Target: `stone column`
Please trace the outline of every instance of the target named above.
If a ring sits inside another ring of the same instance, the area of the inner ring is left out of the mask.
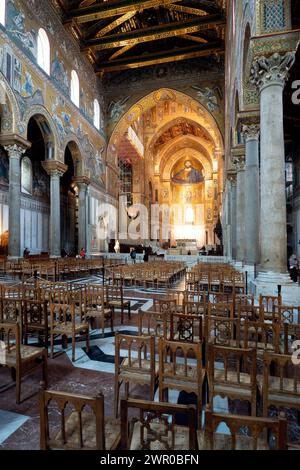
[[[236,167],[237,176],[236,191],[236,259],[239,263],[243,263],[245,259],[245,168],[244,164],[245,160],[244,155],[234,156],[234,163]]]
[[[231,251],[229,255],[230,256],[232,260],[236,260],[236,225],[236,173],[232,171],[231,171],[227,173],[227,177],[230,182],[231,189],[230,194],[230,229],[231,247]]]
[[[66,165],[59,161],[50,160],[42,162],[44,168],[50,176],[50,222],[49,226],[50,256],[53,257],[61,257],[61,228],[60,205],[60,177],[64,174],[67,169]]]
[[[247,265],[253,265],[259,261],[259,245],[260,201],[259,193],[260,189],[259,184],[259,125],[255,124],[243,125],[243,132],[246,144],[245,159],[245,261]]]
[[[280,274],[287,272],[287,238],[286,215],[285,168],[285,158],[283,116],[283,92],[289,69],[293,64],[295,59],[295,53],[289,52],[283,55],[276,53],[269,57],[259,57],[253,64],[251,72],[251,81],[259,87],[260,93],[261,148],[261,209],[260,240],[261,250],[260,271],[269,273],[280,282],[284,279]]]
[[[9,233],[8,256],[11,258],[18,258],[21,256],[20,247],[20,221],[21,199],[21,159],[27,148],[17,144],[6,145],[5,148],[9,157]]]
[[[88,218],[88,189],[90,181],[87,177],[76,177],[72,179],[76,184],[78,188],[78,246],[79,250],[83,247],[87,253],[87,233],[89,221]]]

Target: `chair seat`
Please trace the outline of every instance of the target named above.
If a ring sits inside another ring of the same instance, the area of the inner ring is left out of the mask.
[[[95,414],[83,410],[82,415],[83,442],[84,448],[95,449],[96,445],[96,429]],[[62,448],[79,448],[79,426],[78,413],[74,411],[70,414],[65,423],[65,429],[67,445],[60,446]],[[121,435],[120,430],[120,421],[112,418],[105,418],[105,450],[113,450],[117,448],[119,444]],[[59,448],[61,440],[61,430],[52,441],[52,445],[57,443],[56,448]]]
[[[189,429],[184,426],[179,426],[175,425],[174,429],[175,435],[175,441],[174,450],[189,450]],[[130,450],[139,450],[144,449],[140,442],[141,438],[141,423],[137,421],[134,425],[132,435],[130,446]],[[163,437],[161,442],[156,438],[150,445],[150,450],[167,450],[172,449],[172,437],[170,432],[168,435]],[[151,428],[156,436],[165,434],[165,425],[162,423],[151,423]],[[147,432],[148,431],[144,430],[145,436],[146,441]],[[167,445],[163,443],[166,441]]]
[[[171,388],[173,387],[176,388],[178,387],[184,389],[184,387],[198,391],[198,383],[197,379],[198,373],[196,366],[188,366],[186,373],[184,365],[176,365],[176,376],[174,376],[173,371],[173,364],[165,364],[164,369],[163,382],[164,386]],[[205,369],[202,369],[201,383],[203,383],[205,378],[206,373]]]
[[[56,323],[54,327],[54,328],[51,329],[51,333],[58,334],[67,334],[72,335],[73,329],[72,324],[71,322],[68,322],[64,323]],[[89,326],[88,323],[82,323],[78,324],[75,324],[75,333],[82,332],[80,331],[88,330]]]
[[[232,450],[232,442],[231,435],[227,435],[219,433],[214,434],[214,450]],[[254,438],[243,435],[239,434],[240,435],[236,435],[236,439],[235,450],[254,450],[255,448]],[[205,431],[198,431],[197,434],[198,446],[199,450],[212,450],[209,440]],[[257,442],[257,450],[268,450],[269,448],[267,442],[260,437]]]
[[[40,357],[44,354],[45,350],[45,348],[33,347],[34,346],[21,345],[20,348],[21,360],[23,361],[32,360],[36,358]],[[5,357],[5,364],[10,367],[14,367],[16,364],[16,350],[17,349],[13,348],[9,350],[11,351],[10,352],[6,352]]]
[[[214,378],[215,383],[225,382],[225,375],[224,370],[220,369],[215,369],[215,373]],[[237,386],[237,373],[232,371],[227,371],[227,382],[229,382],[228,386],[229,385]],[[246,373],[240,373],[240,383],[244,385],[251,385],[250,375]]]
[[[151,379],[150,370],[150,361],[146,359],[142,359],[141,364],[141,368],[138,360],[139,359],[131,360],[131,367],[129,364],[128,358],[125,358],[122,362],[121,366],[121,370],[118,377],[122,380],[135,382],[142,383],[150,383]],[[159,364],[155,362],[155,375],[158,375],[159,369]],[[149,372],[146,371],[149,370]]]
[[[102,311],[102,308],[96,309],[87,310],[86,315],[88,317],[94,317],[92,318],[98,317],[102,317],[104,314],[104,317],[108,318],[109,317],[112,315],[112,310],[109,308],[104,308]]]

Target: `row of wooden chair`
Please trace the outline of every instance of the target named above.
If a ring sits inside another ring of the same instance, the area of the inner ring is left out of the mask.
[[[69,449],[96,450],[164,450],[210,450],[214,449],[225,450],[265,450],[269,449],[284,450],[288,448],[287,441],[287,423],[286,418],[281,416],[277,419],[272,418],[250,417],[227,414],[214,413],[208,408],[205,412],[205,426],[203,431],[197,430],[196,423],[196,408],[192,405],[181,405],[133,399],[121,399],[121,419],[117,420],[105,416],[104,407],[104,396],[100,394],[94,397],[65,393],[59,391],[45,390],[40,392],[40,449],[45,450]],[[60,422],[57,429],[57,423],[51,421],[51,413],[53,409],[57,410]],[[219,426],[223,423],[229,428],[229,434],[219,433]]]

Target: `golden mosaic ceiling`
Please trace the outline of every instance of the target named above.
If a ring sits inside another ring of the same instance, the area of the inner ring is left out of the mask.
[[[224,53],[225,15],[223,1],[219,0],[52,0],[60,9],[63,23],[79,41],[82,50],[88,57],[94,66],[96,73],[112,72],[162,63],[184,60],[213,55],[220,55]]]

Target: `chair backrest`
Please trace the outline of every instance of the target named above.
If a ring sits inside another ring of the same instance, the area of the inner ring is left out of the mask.
[[[232,303],[233,301],[233,295],[232,293],[228,293],[220,292],[209,291],[209,302],[215,304],[223,303],[228,304]]]
[[[237,319],[225,317],[216,316],[208,315],[205,322],[204,331],[204,335],[206,344],[212,344],[239,348],[241,346],[240,342],[241,338],[240,330],[241,328],[240,321]]]
[[[65,324],[69,322],[72,322],[75,327],[75,307],[74,303],[69,304],[59,303],[50,303],[50,325],[51,329],[54,327],[56,323],[63,323]]]
[[[282,304],[282,298],[280,294],[278,296],[264,295],[260,294],[259,300],[259,304],[262,309],[267,313],[271,313],[275,312],[278,306]]]
[[[251,388],[254,394],[256,391],[256,361],[257,355],[255,349],[233,348],[209,344],[208,349],[208,369],[209,381],[212,391],[217,382],[223,385],[230,384],[234,384],[241,388]],[[220,371],[216,364],[216,363],[223,363],[222,375]],[[245,379],[245,373],[248,373],[248,380]]]
[[[300,324],[300,307],[292,306],[286,306],[280,305],[276,307],[276,311],[273,314],[273,322],[277,322],[281,324],[287,323],[290,324]]]
[[[179,416],[185,418],[187,439],[186,448],[180,450],[196,450],[196,410],[194,405],[181,405],[130,399],[126,400],[121,400],[121,450],[129,450],[134,443],[134,449],[139,450],[150,450],[154,449],[167,450],[175,450],[176,445],[182,436],[179,432],[183,429],[175,424]],[[131,419],[131,424],[129,417],[133,409],[137,410],[139,417]],[[139,433],[132,433],[137,423],[139,426]],[[132,442],[133,438],[137,437],[136,442]]]
[[[105,450],[104,413],[104,398],[102,394],[95,397],[91,397],[55,391],[46,390],[40,392],[39,402],[40,410],[40,447],[42,450],[63,449]],[[53,432],[50,425],[51,402],[55,404],[58,408],[60,416],[60,427],[57,431],[57,422]],[[69,416],[66,416],[66,410],[69,404],[71,409]],[[86,411],[84,407],[89,407]]]
[[[207,301],[204,295],[201,300],[192,300],[190,296],[189,296],[187,300],[185,301],[184,306],[184,311],[186,314],[201,315],[206,315],[207,311]]]
[[[9,365],[9,354],[11,353],[15,356],[16,360],[16,369],[20,368],[21,358],[20,348],[21,342],[20,327],[18,323],[10,323],[0,322],[0,339],[1,343],[0,354],[0,365]]]
[[[21,314],[22,300],[20,299],[7,298],[4,298],[0,299],[0,321],[10,323],[10,322],[15,323],[22,320],[21,318]]]
[[[291,354],[289,355],[291,355],[295,353],[295,349],[294,345],[296,341],[300,341],[300,324],[295,324],[285,323],[280,325],[280,342],[281,352],[283,351],[285,355]]]
[[[254,450],[261,449],[265,450],[270,449],[285,450],[287,447],[287,420],[281,416],[277,419],[252,417],[228,414],[213,413],[210,409],[206,409],[205,416],[205,432],[210,450],[223,450],[224,439],[220,439],[221,446],[218,446],[218,427],[223,423],[229,428],[230,434],[230,438],[229,443],[231,447],[226,450],[242,450],[246,443],[245,437],[251,438],[249,443],[251,447],[246,450]],[[272,436],[275,440],[275,444],[270,438]],[[272,447],[269,446],[272,441]]]
[[[188,314],[184,314],[172,312],[170,318],[170,338],[164,338],[169,339],[172,341],[189,342],[202,342],[203,338],[202,323],[202,317],[198,315]]]
[[[22,303],[22,316],[23,324],[27,326],[43,326],[47,328],[48,323],[47,302],[38,300],[24,300]]]
[[[154,299],[153,302],[153,310],[157,312],[158,313],[166,314],[170,314],[172,312],[176,312],[177,306],[176,300],[174,299]]]
[[[256,321],[260,319],[260,307],[252,305],[248,305],[238,304],[237,307],[237,318],[241,321],[243,320]]]
[[[251,321],[245,320],[243,327],[243,338],[244,348],[254,348],[257,350],[265,350],[272,351],[279,354],[279,343],[280,325],[277,323],[270,323],[255,321]]]
[[[167,340],[169,336],[170,322],[170,316],[166,314],[153,311],[142,311],[140,308],[138,311],[138,336],[146,336],[163,337]]]
[[[188,389],[188,383],[191,382],[200,384],[202,380],[202,343],[193,343],[165,340],[161,337],[159,340],[159,380],[161,384],[166,379],[173,379],[187,382],[187,391]],[[191,373],[192,369],[196,370],[196,373]],[[191,362],[193,359],[194,363]]]
[[[278,354],[268,352],[264,352],[263,358],[264,370],[263,393],[265,399],[272,394],[285,396],[288,401],[288,395],[297,395],[300,402],[300,377],[299,366],[294,363],[294,358],[292,355]]]
[[[115,337],[115,371],[116,375],[125,370],[128,372],[143,374],[149,374],[154,376],[155,368],[155,341],[153,336],[139,336],[119,334],[117,333]],[[126,355],[126,363],[123,362],[124,354]],[[144,362],[145,357],[148,361],[147,366]],[[121,349],[122,351],[122,358],[121,355]]]

